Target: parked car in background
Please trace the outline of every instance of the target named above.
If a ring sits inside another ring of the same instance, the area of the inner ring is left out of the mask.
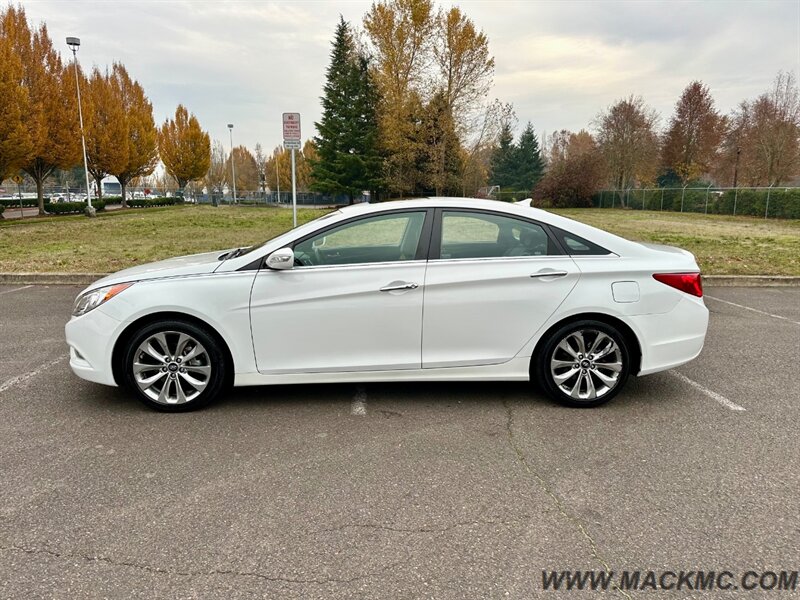
[[[180,257],[124,270],[95,282],[78,296],[66,332],[72,371],[91,382],[128,387],[148,406],[165,411],[183,411],[206,405],[230,385],[389,381],[530,380],[538,383],[552,399],[575,408],[602,405],[621,391],[629,375],[646,375],[676,367],[697,357],[703,346],[708,321],[698,264],[689,252],[676,248],[634,242],[569,219],[531,207],[484,200],[435,198],[345,207],[257,246]]]

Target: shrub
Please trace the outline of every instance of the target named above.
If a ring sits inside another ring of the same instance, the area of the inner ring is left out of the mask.
[[[84,212],[87,205],[85,202],[67,202],[55,203],[55,204],[46,202],[44,206],[46,212],[53,214],[80,214]],[[106,204],[105,200],[92,200],[92,206],[98,211],[104,210]]]

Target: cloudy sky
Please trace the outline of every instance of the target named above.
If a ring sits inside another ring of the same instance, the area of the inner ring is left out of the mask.
[[[753,97],[768,89],[778,70],[800,70],[800,0],[654,2],[462,0],[438,3],[445,8],[457,3],[488,36],[497,67],[491,96],[513,103],[521,125],[530,120],[539,132],[586,127],[599,111],[619,97],[639,93],[667,120],[678,95],[688,82],[699,78],[711,87],[719,108],[726,113],[743,99]],[[319,118],[319,100],[333,32],[339,14],[358,25],[372,2],[359,0],[262,2],[188,1],[138,1],[25,0],[23,4],[31,21],[45,21],[58,46],[68,34],[81,37],[80,64],[104,66],[120,60],[143,85],[153,103],[157,122],[162,122],[180,102],[194,112],[213,137],[228,142],[227,122],[235,123],[234,142],[252,147],[259,141],[268,149],[280,143],[280,114],[285,111],[302,112],[304,138],[313,135],[313,122]]]

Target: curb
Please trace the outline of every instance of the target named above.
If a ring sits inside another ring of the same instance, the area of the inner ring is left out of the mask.
[[[97,280],[107,275],[103,273],[0,273],[0,284],[48,285],[88,285]]]
[[[800,277],[796,276],[778,276],[756,275],[703,275],[703,284],[712,287],[800,287]]]
[[[47,285],[88,285],[109,274],[105,273],[0,273],[0,284]],[[712,287],[800,287],[800,276],[737,275],[703,275],[704,286]]]

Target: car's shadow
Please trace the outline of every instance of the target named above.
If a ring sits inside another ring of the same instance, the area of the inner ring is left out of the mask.
[[[357,384],[349,383],[252,386],[233,388],[219,398],[205,410],[217,412],[246,410],[257,411],[306,405],[342,407],[349,404],[358,397],[363,399],[367,406],[401,406],[410,410],[419,406],[440,406],[444,411],[452,403],[478,404],[492,402],[522,403],[543,409],[568,410],[551,400],[535,385],[528,382],[386,382]],[[631,377],[623,391],[606,406],[620,411],[657,402],[676,403],[678,381],[663,374],[643,378]],[[128,413],[151,412],[149,408],[137,401],[133,393],[123,388],[112,388],[81,382],[82,393],[78,394],[82,402],[101,412]]]

